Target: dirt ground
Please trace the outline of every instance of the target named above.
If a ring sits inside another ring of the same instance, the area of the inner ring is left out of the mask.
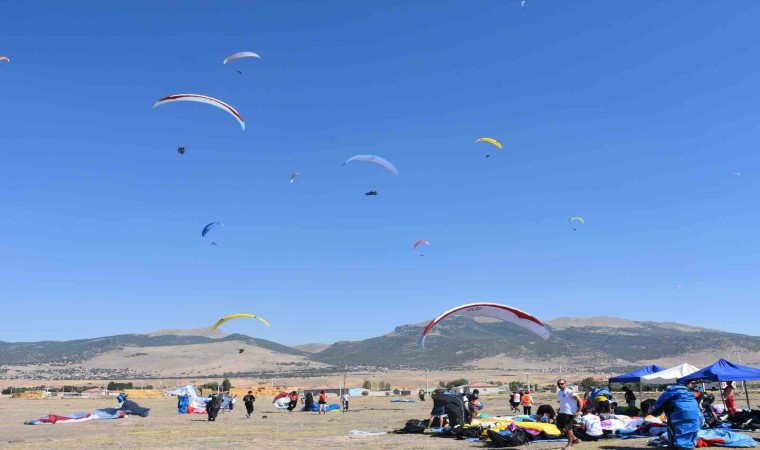
[[[234,411],[220,414],[216,422],[206,422],[206,415],[179,415],[176,411],[176,400],[172,398],[137,401],[142,406],[152,408],[150,416],[145,418],[131,416],[115,420],[99,420],[79,423],[31,426],[23,425],[23,421],[54,413],[61,415],[76,412],[87,412],[99,408],[116,406],[115,399],[88,399],[84,398],[31,400],[0,398],[0,449],[89,449],[122,448],[156,449],[181,448],[255,449],[311,448],[316,445],[328,448],[417,449],[465,449],[484,448],[485,444],[423,435],[401,435],[387,434],[373,437],[349,438],[349,430],[386,431],[402,428],[408,419],[426,419],[432,407],[432,401],[412,403],[390,403],[391,397],[359,397],[352,397],[349,413],[333,411],[321,416],[314,413],[277,411],[272,405],[271,398],[258,398],[252,420],[244,419],[244,407],[240,403]],[[646,439],[626,440],[610,439],[596,443],[580,444],[576,449],[623,449],[646,448]],[[481,397],[487,407],[485,411],[493,416],[508,414],[509,408],[507,395]],[[564,443],[530,444],[531,450],[560,449]],[[556,398],[549,393],[536,396],[537,403],[556,404]],[[337,397],[329,397],[330,403],[337,403]]]

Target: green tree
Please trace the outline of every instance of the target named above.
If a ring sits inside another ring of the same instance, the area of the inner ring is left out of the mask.
[[[232,388],[232,386],[230,380],[227,378],[225,378],[222,383],[222,391],[227,392]]]
[[[363,389],[371,390],[372,388],[372,384],[370,380],[366,380],[366,378],[363,382],[363,386],[362,384]]]
[[[468,380],[463,378],[459,379],[453,380],[445,384],[446,389],[450,389],[454,387],[461,386],[469,384]]]
[[[593,377],[587,377],[585,378],[579,382],[580,386],[581,386],[587,390],[595,386],[596,382]]]
[[[509,383],[509,390],[514,392],[515,391],[519,391],[522,387],[522,386],[521,382],[517,381],[513,381]]]

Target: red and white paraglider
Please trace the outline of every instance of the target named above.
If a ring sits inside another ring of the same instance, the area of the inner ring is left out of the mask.
[[[505,305],[493,303],[472,303],[459,306],[443,313],[431,321],[424,329],[420,337],[420,346],[424,349],[425,338],[434,327],[443,320],[451,316],[463,316],[474,317],[478,316],[494,318],[517,325],[531,331],[546,340],[550,337],[550,333],[543,323],[535,317],[521,310]]]

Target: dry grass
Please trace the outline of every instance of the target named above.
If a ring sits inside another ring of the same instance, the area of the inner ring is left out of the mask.
[[[483,448],[485,444],[431,437],[427,435],[388,435],[360,438],[348,438],[348,430],[385,431],[401,428],[409,418],[427,418],[432,406],[432,401],[412,404],[392,403],[386,397],[352,397],[350,413],[332,412],[322,416],[312,413],[278,411],[273,408],[270,399],[258,398],[253,419],[244,420],[244,409],[241,403],[234,412],[220,414],[217,422],[206,422],[206,415],[179,415],[176,411],[176,401],[172,399],[146,399],[139,402],[142,406],[153,408],[148,418],[132,417],[116,420],[106,420],[69,424],[30,426],[23,425],[23,421],[53,413],[64,415],[73,412],[85,412],[99,408],[116,406],[115,399],[57,399],[29,400],[0,398],[0,447],[6,449],[101,449],[105,448],[176,449],[220,448],[252,449],[312,448],[316,445],[327,448],[416,449],[468,449]],[[581,444],[577,449],[623,449],[646,448],[646,439],[624,441],[615,439],[593,444]],[[483,398],[490,415],[506,415],[509,410],[507,396],[487,396]],[[532,450],[561,449],[563,443],[531,444]],[[540,394],[536,400],[555,403],[554,397]]]

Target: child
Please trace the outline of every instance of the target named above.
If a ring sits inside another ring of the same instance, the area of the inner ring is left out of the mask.
[[[319,406],[318,415],[323,413],[326,414],[326,394],[324,390],[321,390],[319,396],[318,404]]]

